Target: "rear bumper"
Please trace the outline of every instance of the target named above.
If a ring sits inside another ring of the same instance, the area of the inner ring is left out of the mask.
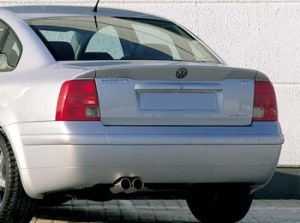
[[[271,123],[256,123],[248,127],[106,127],[97,122],[44,122],[39,123],[26,123],[7,126],[5,130],[15,151],[24,187],[30,197],[39,198],[48,193],[91,187],[98,184],[111,184],[121,176],[140,176],[146,183],[250,183],[256,185],[263,185],[270,179],[278,162],[283,138],[279,124],[275,122]]]

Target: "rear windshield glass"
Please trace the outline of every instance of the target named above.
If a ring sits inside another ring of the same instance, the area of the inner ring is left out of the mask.
[[[132,18],[127,18],[105,17],[97,16],[99,17],[74,17],[35,19],[29,20],[27,22],[43,41],[56,60],[60,61],[69,60],[166,60],[191,61],[215,63],[220,63],[201,43],[184,30],[172,22],[156,20]]]

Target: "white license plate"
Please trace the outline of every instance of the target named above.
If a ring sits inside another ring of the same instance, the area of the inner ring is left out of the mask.
[[[164,110],[185,111],[183,110],[190,111],[216,112],[218,110],[217,93],[140,93],[140,106],[141,110]]]

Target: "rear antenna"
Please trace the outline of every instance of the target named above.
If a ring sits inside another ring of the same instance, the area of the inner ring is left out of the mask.
[[[93,12],[97,13],[96,12],[98,11],[98,7],[100,0],[97,0],[96,4],[93,10]]]

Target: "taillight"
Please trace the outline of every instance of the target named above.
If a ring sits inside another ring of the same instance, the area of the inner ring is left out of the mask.
[[[255,81],[255,89],[254,104],[253,121],[278,121],[278,116],[277,105],[276,96],[272,83],[268,81]]]
[[[94,80],[71,80],[65,82],[62,86],[60,92],[57,105],[56,116],[56,121],[100,121],[99,101],[98,100],[96,85]]]

